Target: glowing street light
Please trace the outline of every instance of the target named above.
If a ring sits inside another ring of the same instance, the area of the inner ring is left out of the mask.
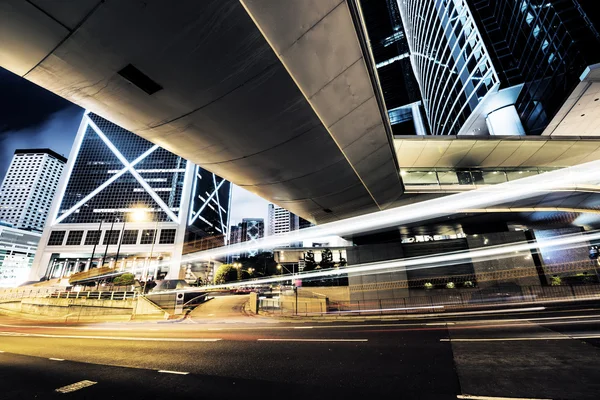
[[[149,220],[148,214],[145,209],[141,208],[136,208],[131,213],[131,219],[136,222],[144,222]]]

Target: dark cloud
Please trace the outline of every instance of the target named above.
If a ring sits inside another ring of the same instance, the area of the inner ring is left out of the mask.
[[[34,127],[43,123],[53,114],[62,110],[70,108],[80,108],[72,103],[14,74],[4,69],[0,68],[0,137],[5,137],[7,132],[21,130]]]
[[[83,114],[83,109],[64,99],[0,67],[0,178],[2,178],[7,169],[15,149],[22,148],[49,148],[61,154],[68,155],[80,121]]]
[[[12,158],[15,149],[24,148],[49,148],[60,154],[68,157],[71,148],[83,115],[83,110],[78,107],[71,107],[47,116],[45,121],[36,126],[19,130],[8,131],[0,134],[0,177],[4,176]]]

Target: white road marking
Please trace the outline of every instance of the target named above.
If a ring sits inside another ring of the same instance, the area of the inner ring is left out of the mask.
[[[448,316],[472,315],[485,314],[490,314],[519,312],[534,311],[541,311],[546,309],[546,307],[531,307],[527,308],[504,309],[492,310],[471,311],[459,312],[446,312],[439,315]]]
[[[0,332],[0,336],[15,336],[26,337],[49,338],[79,339],[111,340],[134,341],[154,341],[177,342],[214,342],[222,340],[221,338],[159,338],[137,337],[124,337],[102,336],[69,335],[39,334],[29,334],[23,333],[15,334],[11,332]]]
[[[289,342],[368,342],[368,339],[308,339],[286,338],[264,338],[262,339],[257,339],[257,341],[268,341]]]
[[[56,392],[61,393],[69,393],[88,387],[95,385],[97,382],[86,380],[84,380],[79,382],[59,388],[55,390]]]
[[[293,329],[312,329],[315,327],[311,326],[295,326],[297,327],[293,327]]]
[[[173,371],[167,370],[158,370],[159,373],[178,374],[176,375],[187,375],[190,373],[188,372]]]
[[[81,327],[59,326],[47,326],[41,325],[43,326],[29,325],[20,325],[0,324],[0,327],[23,328],[47,329],[58,329],[81,330],[97,330],[120,331],[129,331],[133,330],[132,328],[112,327]]]
[[[510,397],[512,398],[504,397],[496,397],[484,396],[462,395],[457,395],[458,400],[459,399],[481,400],[551,400],[553,399],[549,399],[527,398],[516,398]]]
[[[56,361],[64,361],[64,359],[56,358],[49,358],[49,360]]]
[[[552,340],[564,340],[587,339],[593,339],[600,338],[600,334],[595,335],[585,335],[563,336],[558,336],[532,337],[522,337],[500,338],[472,338],[440,339],[441,342],[482,342],[505,341],[529,341]]]
[[[431,326],[439,326],[437,325],[443,326],[450,325],[454,325],[454,323],[450,322],[443,322],[441,323],[427,323],[424,325]]]

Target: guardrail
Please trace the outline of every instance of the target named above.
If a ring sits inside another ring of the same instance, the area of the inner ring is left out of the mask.
[[[55,288],[46,288],[34,289],[30,288],[26,289],[15,288],[15,289],[0,290],[0,302],[9,302],[27,298],[52,298],[75,299],[85,298],[85,299],[108,300],[124,300],[136,298],[139,294],[133,291],[62,291]]]
[[[270,314],[289,315],[341,315],[382,314],[438,313],[466,308],[531,303],[529,304],[564,301],[600,300],[600,284],[584,284],[580,285],[542,286],[524,286],[510,290],[504,290],[497,288],[493,291],[489,289],[444,289],[443,293],[435,294],[436,290],[431,290],[431,295],[394,298],[329,302],[323,304],[313,301],[298,300],[297,304],[292,298],[287,296],[271,299],[259,299],[259,310]]]

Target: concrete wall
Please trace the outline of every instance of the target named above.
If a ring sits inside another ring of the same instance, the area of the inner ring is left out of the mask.
[[[529,250],[512,254],[508,257],[504,258],[495,258],[487,260],[471,260],[474,270],[478,288],[484,288],[501,284],[513,284],[519,286],[529,286],[540,285],[540,282],[533,257],[530,251]],[[489,247],[502,244],[522,242],[527,241],[525,233],[520,231],[514,232],[502,232],[473,235],[469,235],[467,238],[469,249],[473,249]],[[491,279],[498,276],[499,271],[511,270],[511,273],[506,273],[499,279]]]
[[[250,295],[249,302],[250,306],[250,310],[255,314],[259,313],[258,312],[258,304],[259,306],[258,299],[258,294],[255,292],[251,292]]]
[[[18,301],[3,303],[0,304],[0,309],[24,313],[26,314],[56,317],[62,317],[71,316],[80,317],[99,316],[122,315],[132,316],[135,307],[135,315],[143,316],[163,316],[164,312],[143,298],[138,299],[116,300],[106,300],[88,299],[84,298],[76,299],[42,298],[26,298]]]
[[[391,271],[374,275],[364,275],[348,274],[349,287],[349,297],[351,301],[359,301],[401,298],[409,296],[408,289],[386,289],[370,291],[353,290],[352,286],[359,287],[363,287],[364,285],[400,281],[407,281],[407,275],[406,270],[402,269],[396,269],[395,271]],[[374,244],[362,245],[347,249],[348,261],[348,265],[353,265],[388,260],[403,258],[404,254],[401,243],[397,242],[392,243]]]
[[[298,297],[320,296],[325,297],[331,301],[338,302],[346,302],[350,300],[350,296],[349,287],[345,286],[334,286],[330,287],[298,287]]]

